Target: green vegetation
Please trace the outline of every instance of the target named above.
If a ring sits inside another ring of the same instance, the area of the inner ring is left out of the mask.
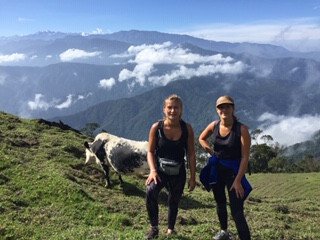
[[[275,173],[280,172],[320,172],[320,160],[318,150],[316,151],[318,147],[320,142],[319,133],[315,134],[311,140],[300,144],[296,144],[290,147],[286,147],[282,146],[278,143],[274,143],[271,135],[265,135],[259,136],[264,132],[260,129],[256,129],[251,131],[251,135],[253,142],[250,151],[250,163],[251,171],[256,173],[259,172],[271,172]],[[258,143],[258,139],[262,140],[264,143]]]
[[[145,205],[145,192],[144,179],[131,176],[124,176],[125,185],[121,188],[116,174],[111,175],[114,185],[112,189],[105,189],[102,172],[96,165],[84,166],[84,151],[83,142],[88,138],[72,131],[64,131],[58,128],[40,124],[35,120],[24,120],[8,114],[0,113],[0,239],[20,239],[24,240],[37,239],[67,240],[106,239],[143,239],[148,229],[148,223]],[[320,173],[262,174],[247,176],[255,188],[246,203],[246,214],[252,233],[253,239],[281,239],[285,240],[298,239],[320,239],[320,208],[319,204],[320,194],[319,187]],[[215,206],[212,195],[198,186],[192,194],[186,191],[181,203],[181,207],[176,226],[179,235],[170,239],[199,240],[212,239],[213,234],[220,229],[215,212]],[[162,192],[160,196],[160,217],[161,239],[165,239],[164,234],[166,226],[166,192]],[[235,233],[234,223],[230,220],[230,230]]]

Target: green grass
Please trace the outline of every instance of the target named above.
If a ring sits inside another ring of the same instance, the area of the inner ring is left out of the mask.
[[[133,176],[124,176],[125,185],[121,188],[116,174],[111,175],[114,185],[112,189],[105,189],[102,172],[96,165],[84,166],[84,153],[83,142],[88,138],[71,131],[66,131],[40,124],[35,120],[24,120],[8,114],[0,113],[0,239],[66,239],[70,240],[89,239],[143,239],[148,228],[148,222],[145,204],[145,192],[144,179]],[[254,174],[248,177],[254,188],[245,205],[245,211],[252,234],[252,239],[281,239],[285,240],[300,239],[320,239],[320,193],[319,189],[320,173],[301,173],[299,174]],[[194,192],[190,193],[186,190],[182,200],[177,221],[176,228],[179,234],[172,239],[183,239],[187,240],[200,239],[212,239],[213,234],[219,230],[212,193],[208,193],[198,186]],[[160,221],[161,239],[166,239],[164,235],[167,214],[166,199],[167,195],[164,190],[160,195]],[[230,231],[236,232],[234,222],[230,219]]]

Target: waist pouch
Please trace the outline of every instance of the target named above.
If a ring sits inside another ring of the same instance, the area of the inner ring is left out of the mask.
[[[179,174],[182,163],[175,160],[170,159],[166,158],[159,158],[159,170],[164,173],[168,175],[177,175]]]

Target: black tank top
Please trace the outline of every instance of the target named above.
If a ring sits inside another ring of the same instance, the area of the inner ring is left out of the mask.
[[[180,125],[182,132],[181,136],[179,140],[171,140],[167,138],[166,137],[164,133],[163,126],[163,121],[159,121],[157,134],[157,138],[156,155],[160,158],[168,158],[180,162],[184,163],[184,159],[187,147],[187,137],[188,132],[186,124],[183,120],[180,120]]]
[[[241,158],[241,123],[237,121],[234,121],[234,123],[230,132],[227,136],[223,137],[220,134],[220,120],[216,126],[215,125],[214,131],[212,137],[212,142],[214,149],[214,153],[217,157],[221,159],[232,160],[240,160]]]

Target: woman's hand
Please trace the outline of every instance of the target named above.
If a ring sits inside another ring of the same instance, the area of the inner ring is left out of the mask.
[[[235,179],[230,189],[230,191],[234,190],[236,194],[237,198],[241,198],[241,200],[244,196],[244,188],[242,186],[241,181],[240,181],[236,179]]]
[[[157,171],[151,171],[147,179],[145,184],[148,185],[152,183],[154,180],[155,184],[157,184],[159,180],[160,183],[160,179],[158,174]]]

